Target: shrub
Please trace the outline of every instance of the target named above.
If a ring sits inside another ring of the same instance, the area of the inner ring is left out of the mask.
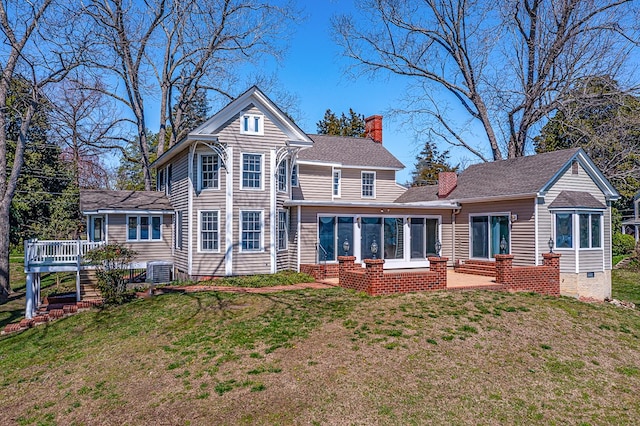
[[[127,300],[126,293],[126,286],[127,282],[126,278],[129,265],[137,253],[119,244],[108,244],[90,251],[85,256],[85,260],[96,266],[96,274],[99,288],[106,304],[119,304],[123,303]]]
[[[612,237],[612,255],[626,255],[630,254],[634,251],[635,247],[635,238],[630,235],[619,233],[615,233]]]

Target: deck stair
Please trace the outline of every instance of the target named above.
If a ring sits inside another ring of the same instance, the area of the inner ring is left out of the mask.
[[[90,270],[86,269],[80,271],[80,288],[81,300],[91,301],[96,300],[102,300],[102,296],[97,284],[97,278],[95,270]]]
[[[455,266],[454,270],[459,273],[462,273],[476,275],[491,277],[495,277],[496,273],[495,262],[490,261],[476,260],[467,260]]]

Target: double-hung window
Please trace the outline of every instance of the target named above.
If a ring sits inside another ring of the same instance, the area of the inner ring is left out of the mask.
[[[161,216],[128,216],[127,221],[127,241],[133,241],[156,240],[161,240]]]
[[[361,183],[362,181],[361,194],[362,198],[375,198],[375,188],[376,172],[367,172],[363,171],[361,174]]]
[[[579,216],[580,244],[580,248],[601,248],[601,214],[591,213],[581,213]]]
[[[255,251],[263,251],[263,234],[262,211],[241,211],[241,235],[240,250],[244,252]]]
[[[277,238],[278,246],[278,250],[287,250],[288,234],[288,216],[286,210],[279,210],[278,213],[278,226],[277,231],[278,233]]]
[[[219,251],[219,211],[200,211],[200,251],[212,251],[216,252]]]
[[[278,191],[281,192],[287,192],[288,175],[287,170],[288,169],[286,160],[283,160],[278,167]]]
[[[332,185],[332,194],[333,198],[340,198],[341,196],[341,170],[333,170]]]
[[[199,156],[200,180],[200,189],[219,189],[219,170],[220,162],[217,154],[203,154]]]
[[[262,160],[263,156],[260,154],[254,154],[242,153],[242,189],[262,189]]]

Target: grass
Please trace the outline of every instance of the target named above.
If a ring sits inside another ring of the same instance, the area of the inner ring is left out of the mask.
[[[284,271],[273,274],[260,274],[245,276],[218,278],[213,280],[198,282],[198,284],[207,285],[256,288],[298,284],[314,282],[314,278],[308,274],[291,271]],[[180,284],[185,285],[193,285],[194,283],[189,281]]]
[[[640,273],[635,266],[631,264],[629,268],[617,269],[612,270],[612,298],[633,302],[640,310]]]
[[[640,402],[635,391],[640,387],[640,313],[603,304],[585,304],[572,299],[491,292],[437,292],[374,298],[337,288],[264,294],[234,294],[224,293],[168,294],[74,316],[21,333],[0,338],[0,397],[3,401],[0,424],[89,424],[104,421],[114,424],[145,424],[162,419],[163,424],[471,424],[635,424],[640,414]]]

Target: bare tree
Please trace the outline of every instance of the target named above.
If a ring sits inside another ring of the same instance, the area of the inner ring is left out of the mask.
[[[104,92],[122,102],[131,111],[142,158],[145,189],[151,189],[151,174],[149,168],[152,156],[150,151],[146,124],[147,102],[159,102],[159,141],[169,140],[169,147],[185,135],[184,114],[188,104],[203,90],[230,98],[234,94],[234,84],[244,65],[260,63],[266,56],[279,57],[282,38],[286,36],[288,23],[295,15],[295,9],[289,4],[275,6],[266,1],[244,0],[210,0],[205,2],[194,0],[146,0],[142,2],[119,0],[91,0],[86,9],[103,35],[103,43],[107,49],[91,65],[114,74],[125,91],[120,94],[118,85]],[[166,145],[159,142],[157,155],[162,154]]]
[[[427,119],[432,131],[451,144],[465,148],[483,160],[522,156],[530,150],[532,129],[536,129],[565,100],[576,82],[592,76],[609,75],[613,77],[624,71],[636,43],[637,35],[635,23],[638,17],[637,6],[630,0],[507,0],[503,2],[487,2],[483,0],[362,0],[360,15],[334,17],[333,26],[337,41],[343,47],[345,56],[353,59],[356,69],[365,72],[387,72],[407,77],[411,85],[410,104],[405,111]],[[482,129],[484,142],[479,144],[474,141],[473,130]],[[445,100],[453,102],[454,108],[448,108]]]
[[[61,81],[72,68],[78,65],[78,59],[83,50],[76,42],[77,38],[74,28],[75,11],[64,3],[53,0],[14,1],[4,0],[0,2],[0,31],[2,35],[0,70],[0,170],[7,171],[0,174],[0,300],[6,299],[11,290],[9,278],[9,217],[11,203],[16,192],[17,183],[24,163],[24,154],[31,122],[43,100],[43,89],[49,85]],[[9,98],[11,81],[19,77],[29,84],[30,98],[26,105],[22,104],[20,110],[11,111],[12,105]],[[7,139],[7,120],[10,112],[20,118],[18,135],[14,152],[9,152],[11,145]]]
[[[118,112],[110,98],[104,94],[105,86],[99,79],[89,80],[85,77],[76,75],[73,79],[69,79],[59,86],[50,94],[50,98],[54,99],[51,116],[51,124],[54,138],[62,150],[63,159],[72,164],[75,188],[79,189],[86,188],[94,189],[107,187],[109,177],[103,158],[114,151],[122,153],[124,151],[122,142],[126,140],[120,127],[124,120],[120,118]]]

